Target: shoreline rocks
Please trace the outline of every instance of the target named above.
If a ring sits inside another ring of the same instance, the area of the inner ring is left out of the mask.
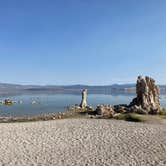
[[[137,97],[133,99],[131,103],[128,105],[124,104],[114,105],[115,106],[107,105],[98,105],[95,111],[97,112],[97,114],[103,117],[113,117],[117,115],[115,114],[122,113],[130,113],[132,112],[140,114],[155,114],[159,113],[160,109],[161,109],[160,104],[159,98],[160,90],[156,85],[154,79],[147,76],[144,79],[142,76],[138,76],[136,87],[136,91]]]
[[[9,99],[5,99],[3,102],[3,104],[7,105],[11,105],[17,102]]]
[[[115,113],[114,108],[110,105],[98,105],[96,109],[96,113],[101,116],[104,117],[112,118],[113,117]]]

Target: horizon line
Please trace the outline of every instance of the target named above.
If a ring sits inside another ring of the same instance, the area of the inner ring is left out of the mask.
[[[0,84],[7,84],[11,85],[26,86],[106,86],[121,85],[136,85],[136,83],[120,83],[106,84],[78,84],[80,83],[72,84],[27,84],[29,83],[26,84],[22,83],[18,83],[4,82],[0,82]],[[158,84],[156,85],[161,86],[166,85],[166,84]]]

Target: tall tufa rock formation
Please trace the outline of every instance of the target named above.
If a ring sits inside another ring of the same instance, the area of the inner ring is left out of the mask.
[[[83,89],[82,94],[82,98],[80,106],[82,108],[86,108],[87,106],[87,89]]]
[[[155,114],[159,112],[160,108],[159,94],[160,92],[159,88],[155,85],[155,80],[147,76],[144,79],[142,76],[138,76],[136,87],[136,91],[137,97],[133,99],[133,100],[130,104],[134,111],[140,113],[144,113]]]

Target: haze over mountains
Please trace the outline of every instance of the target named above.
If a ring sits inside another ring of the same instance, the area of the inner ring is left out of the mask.
[[[59,85],[47,85],[43,86],[39,85],[22,85],[16,84],[0,83],[0,95],[15,95],[20,94],[43,93],[43,94],[48,93],[57,93],[68,94],[66,93],[72,94],[70,93],[76,94],[80,93],[82,89],[88,89],[88,93],[102,94],[121,93],[135,93],[135,84],[117,84],[101,86],[97,86],[79,85],[67,85],[63,86]],[[166,92],[166,85],[159,85],[161,92]]]

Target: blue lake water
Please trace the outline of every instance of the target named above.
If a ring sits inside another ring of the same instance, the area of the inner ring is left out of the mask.
[[[25,95],[15,96],[9,97],[11,99],[16,101],[20,101],[21,99],[22,103],[21,104],[5,105],[0,104],[0,116],[29,116],[47,113],[50,113],[64,111],[67,109],[64,107],[71,105],[79,104],[81,100],[81,95],[69,94],[57,94],[53,95],[43,94],[37,95]],[[120,94],[116,95],[112,94],[88,94],[88,104],[92,106],[96,106],[98,104],[109,104],[113,105],[120,104],[129,104],[135,96],[134,94]],[[162,107],[166,107],[166,94],[164,94],[159,97],[161,97],[160,101]],[[40,103],[38,104],[32,104],[32,101],[36,101]],[[3,100],[8,97],[1,97],[0,97],[0,100]]]

